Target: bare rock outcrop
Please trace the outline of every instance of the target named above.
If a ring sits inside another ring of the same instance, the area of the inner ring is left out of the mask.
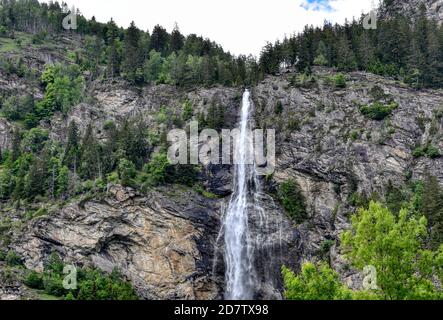
[[[64,261],[76,265],[91,265],[110,272],[116,267],[132,282],[140,297],[148,299],[214,299],[219,297],[220,287],[220,279],[212,276],[213,247],[218,233],[219,222],[217,201],[203,198],[190,191],[176,189],[153,191],[143,196],[131,190],[114,184],[102,200],[88,201],[84,203],[74,203],[63,208],[58,214],[40,218],[34,221],[15,244],[15,250],[22,256],[28,268],[41,271],[45,260],[51,252],[56,252],[63,257]]]

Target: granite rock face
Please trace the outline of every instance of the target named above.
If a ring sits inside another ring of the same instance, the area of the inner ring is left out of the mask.
[[[426,8],[426,14],[428,18],[434,19],[440,23],[443,21],[443,0],[410,0],[406,1],[402,0],[385,0],[383,5],[381,6],[380,11],[381,17],[384,18],[400,14],[403,14],[414,19],[418,16],[419,12],[419,8],[424,4]]]
[[[65,207],[55,216],[42,217],[32,222],[22,236],[14,245],[16,251],[24,258],[26,267],[35,270],[42,270],[44,261],[48,258],[48,254],[55,251],[68,263],[76,265],[92,265],[110,273],[116,267],[133,283],[140,297],[147,299],[215,299],[219,297],[220,287],[220,279],[212,275],[213,248],[218,234],[219,224],[218,205],[217,201],[203,198],[185,190],[175,189],[154,191],[143,195],[117,185],[112,185],[104,199],[72,204]]]
[[[384,195],[389,181],[396,186],[401,186],[409,179],[422,179],[426,169],[443,184],[443,158],[413,157],[413,150],[428,143],[443,151],[443,90],[414,91],[394,81],[370,74],[357,72],[348,74],[346,89],[337,89],[327,83],[331,70],[318,68],[315,73],[316,83],[308,88],[297,88],[290,85],[292,75],[269,78],[255,88],[253,92],[256,108],[258,126],[277,129],[277,167],[273,177],[278,183],[292,177],[298,182],[307,200],[310,219],[296,228],[300,236],[299,243],[301,260],[315,260],[325,255],[321,245],[330,240],[336,242],[341,232],[349,227],[349,216],[356,209],[349,206],[349,196],[356,192],[369,196],[373,194]],[[381,121],[370,120],[360,112],[361,106],[370,105],[377,101],[385,104],[394,103],[398,106],[390,116]],[[336,267],[348,282],[355,276],[346,269],[339,253],[334,246],[327,253]],[[276,113],[276,104],[283,105],[282,114]],[[351,286],[358,287],[358,283]]]
[[[268,223],[264,224],[252,219],[250,223],[253,233],[262,244],[256,253],[258,269],[263,285],[257,298],[281,298],[282,289],[280,271],[282,263],[298,269],[303,261],[328,257],[350,287],[357,288],[362,284],[359,275],[348,268],[337,247],[324,249],[325,240],[336,243],[341,232],[349,227],[349,216],[356,209],[349,206],[347,199],[354,192],[370,195],[375,192],[383,196],[388,180],[398,187],[410,179],[421,179],[426,169],[443,183],[443,158],[413,158],[415,147],[429,143],[443,151],[443,90],[413,90],[395,81],[362,72],[347,73],[347,87],[342,89],[333,88],[326,79],[334,70],[318,68],[313,72],[317,82],[306,87],[292,85],[291,74],[268,78],[251,90],[255,108],[256,127],[277,129],[277,166],[274,175],[263,182],[267,191],[289,178],[297,180],[306,198],[310,218],[304,224],[296,225],[289,219],[271,191],[263,195],[264,210],[262,216]],[[223,242],[220,233],[223,212],[232,190],[232,171],[230,166],[209,165],[203,168],[200,178],[206,189],[217,195],[217,199],[206,198],[187,188],[169,185],[144,194],[116,185],[110,186],[107,194],[99,199],[73,201],[48,215],[25,222],[21,229],[14,232],[10,247],[22,256],[27,268],[41,270],[52,251],[58,252],[66,263],[95,266],[107,271],[117,267],[132,282],[140,297],[147,299],[222,299],[224,290]],[[136,89],[121,81],[106,82],[94,82],[90,89],[93,99],[73,107],[67,117],[56,115],[46,125],[53,140],[65,141],[67,124],[72,120],[76,121],[82,133],[90,122],[99,139],[104,139],[103,124],[110,119],[118,123],[127,118],[143,119],[151,127],[156,126],[155,116],[163,105],[173,112],[181,112],[184,101],[189,100],[194,107],[194,113],[205,112],[212,103],[225,107],[227,129],[236,126],[243,88],[211,87],[185,91],[169,86],[148,86]],[[370,120],[360,112],[360,107],[377,102],[398,104],[392,115],[381,121]],[[13,125],[2,119],[0,123],[0,148],[8,148],[11,142]],[[14,284],[0,291],[5,298],[21,297],[26,288]],[[280,102],[283,110],[275,110]]]

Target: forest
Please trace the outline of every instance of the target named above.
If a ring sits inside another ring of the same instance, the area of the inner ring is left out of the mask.
[[[363,26],[363,16],[341,25],[325,22],[322,27],[306,26],[302,33],[293,35],[275,43],[267,43],[259,57],[241,55],[237,57],[225,52],[221,46],[206,38],[193,34],[184,37],[177,25],[170,34],[163,26],[156,25],[151,32],[141,30],[133,23],[126,29],[117,26],[113,20],[106,23],[98,23],[94,17],[89,20],[85,18],[78,11],[77,30],[69,32],[81,35],[85,38],[85,50],[76,51],[76,63],[84,70],[89,70],[95,78],[103,74],[107,77],[122,77],[135,84],[152,83],[165,83],[183,87],[219,84],[230,86],[241,85],[253,85],[262,80],[265,76],[278,74],[282,68],[291,68],[309,75],[313,66],[328,66],[343,71],[361,70],[402,80],[414,88],[431,87],[441,87],[443,83],[443,27],[427,17],[423,5],[419,18],[414,20],[409,17],[399,14],[391,18],[379,20],[377,30],[366,30]],[[41,4],[36,0],[2,0],[0,10],[0,35],[14,37],[15,31],[26,31],[35,35],[35,41],[42,41],[53,33],[65,33],[61,22],[69,10],[66,4],[55,2]]]

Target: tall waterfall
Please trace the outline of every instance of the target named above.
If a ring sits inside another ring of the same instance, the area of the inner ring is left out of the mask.
[[[243,96],[241,114],[240,131],[238,136],[234,145],[234,152],[236,156],[236,160],[234,176],[234,192],[231,198],[226,212],[224,218],[224,230],[225,252],[226,272],[225,276],[226,284],[226,291],[225,298],[229,300],[244,300],[253,299],[258,282],[254,265],[254,250],[250,232],[248,219],[250,215],[256,213],[255,196],[255,189],[258,184],[255,164],[248,164],[253,162],[253,144],[250,127],[250,117],[251,111],[250,92],[246,90]]]

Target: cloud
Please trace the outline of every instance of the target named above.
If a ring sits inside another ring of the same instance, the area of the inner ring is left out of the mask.
[[[334,11],[334,10],[330,3],[332,1],[328,0],[303,0],[300,6],[306,10],[309,11],[324,11],[329,12]]]

